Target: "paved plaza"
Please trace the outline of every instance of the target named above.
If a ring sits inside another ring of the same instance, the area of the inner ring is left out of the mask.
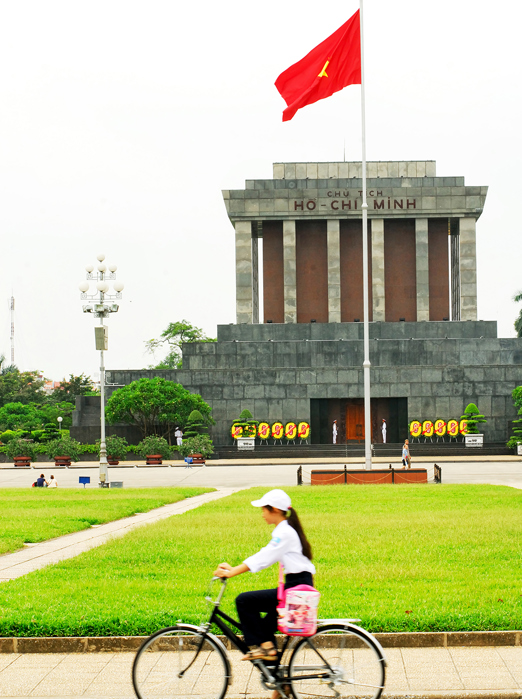
[[[311,469],[338,468],[342,469],[345,463],[349,468],[365,468],[361,459],[337,459],[319,460],[271,460],[254,459],[246,461],[209,461],[206,467],[196,466],[188,470],[183,462],[168,462],[158,467],[147,467],[144,462],[128,461],[124,467],[109,467],[109,481],[123,481],[124,487],[193,486],[203,486],[219,488],[244,488],[258,486],[271,487],[297,485],[297,467],[302,464],[304,485],[309,483]],[[442,466],[442,483],[485,483],[522,488],[522,458],[513,456],[472,458],[455,457],[451,460],[442,457],[437,459],[419,458],[414,460],[413,467],[428,468],[428,479],[433,481],[433,468],[435,463]],[[60,487],[79,488],[79,476],[89,476],[91,480],[89,487],[98,487],[98,465],[94,462],[80,462],[69,469],[63,468],[56,469],[53,463],[38,463],[31,469],[16,469],[8,464],[0,464],[0,488],[11,487],[30,487],[38,475],[43,472],[47,478],[53,473]],[[396,459],[379,457],[373,461],[374,468],[400,467],[400,454]]]
[[[143,463],[110,468],[110,481],[123,481],[125,487],[193,485],[215,487],[216,491],[127,518],[62,537],[0,557],[0,580],[6,581],[62,559],[71,557],[142,525],[178,514],[241,489],[256,486],[286,486],[296,484],[297,463],[286,463],[282,460],[276,463],[212,463],[208,466],[186,469],[179,462],[159,467],[145,467]],[[522,697],[522,646],[500,646],[491,647],[387,648],[388,672],[384,697],[402,699],[500,698],[513,699]],[[42,653],[7,653],[0,653],[0,697],[68,697],[105,698],[134,697],[130,676],[134,652]],[[522,461],[511,457],[500,457],[495,460],[436,460],[442,467],[443,483],[489,483],[522,488]],[[97,464],[88,462],[66,469],[54,469],[51,464],[39,463],[34,469],[15,469],[6,465],[0,466],[0,487],[29,487],[39,473],[54,474],[60,487],[79,488],[79,475],[91,476],[91,487],[97,487]],[[227,694],[230,699],[268,697],[268,693],[261,687],[257,673],[251,664],[239,662],[239,652],[231,651],[234,681]],[[334,467],[332,461],[322,462],[302,462],[305,485],[311,468]],[[419,460],[416,465],[427,467],[430,476],[435,461]],[[355,468],[363,465],[353,459],[335,465]],[[389,459],[375,460],[375,467],[383,468],[390,463]]]
[[[475,648],[455,647],[451,648],[396,648],[384,649],[388,664],[385,698],[443,698],[520,698],[522,691],[522,647]],[[135,698],[131,681],[131,668],[135,653],[123,652],[117,653],[106,652],[100,653],[40,654],[0,654],[0,697],[40,697]],[[239,651],[230,651],[233,668],[233,682],[226,695],[231,699],[248,699],[267,698],[270,694],[260,685],[258,672],[250,663],[240,662]]]

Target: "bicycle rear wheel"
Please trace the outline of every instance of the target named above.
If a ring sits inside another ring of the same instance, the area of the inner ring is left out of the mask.
[[[227,690],[231,675],[228,661],[225,653],[215,640],[199,631],[195,626],[180,624],[176,626],[163,629],[150,636],[142,645],[138,651],[134,661],[132,675],[135,692],[139,699],[178,699],[182,697],[196,697],[200,699],[223,699]]]
[[[339,624],[332,624],[318,629],[317,633],[312,637],[299,641],[289,661],[288,675],[295,699],[307,699],[311,697],[322,697],[326,699],[378,699],[383,691],[385,682],[385,660],[378,645],[374,643],[371,636],[363,633],[352,627]]]

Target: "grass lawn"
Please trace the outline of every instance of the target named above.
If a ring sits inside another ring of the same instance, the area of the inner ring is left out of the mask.
[[[132,515],[137,512],[146,512],[158,507],[213,490],[209,488],[166,488],[129,489],[116,490],[110,489],[90,490],[84,489],[50,489],[46,488],[22,489],[0,489],[0,554],[12,552],[23,547],[24,543],[36,543],[67,534],[89,528],[92,524],[102,524]]]
[[[522,492],[508,487],[479,485],[288,487],[314,549],[314,561],[318,570],[315,582],[323,594],[320,606],[321,617],[357,617],[371,631],[521,629],[522,625]],[[0,635],[144,635],[180,619],[197,624],[206,613],[204,594],[213,569],[223,559],[235,565],[269,541],[271,531],[249,502],[268,488],[255,488],[208,504],[179,516],[136,530],[125,537],[72,559],[0,586]],[[241,591],[276,586],[277,566],[255,575],[246,574],[230,581],[223,609],[234,612],[233,598]]]

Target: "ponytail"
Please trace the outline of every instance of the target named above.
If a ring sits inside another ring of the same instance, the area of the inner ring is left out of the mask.
[[[289,511],[289,514],[287,518],[288,524],[297,532],[302,546],[303,554],[306,557],[310,560],[312,560],[312,549],[311,545],[307,539],[297,514],[296,510],[292,507]]]

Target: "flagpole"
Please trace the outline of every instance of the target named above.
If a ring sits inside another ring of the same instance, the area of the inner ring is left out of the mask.
[[[363,267],[363,303],[364,315],[363,319],[364,355],[363,369],[364,387],[364,414],[365,436],[365,470],[372,470],[371,442],[371,403],[370,380],[369,335],[369,313],[368,264],[368,215],[366,172],[366,142],[365,119],[365,93],[364,70],[364,42],[363,19],[363,0],[360,0],[360,28],[361,50],[361,119],[362,153],[362,205]]]

